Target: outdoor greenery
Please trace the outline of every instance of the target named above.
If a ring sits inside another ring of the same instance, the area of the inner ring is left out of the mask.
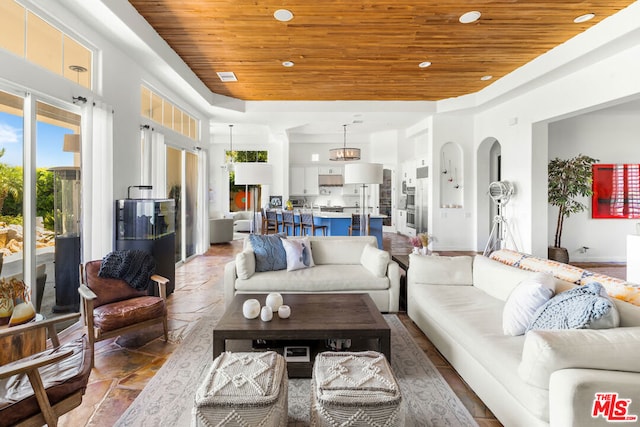
[[[0,221],[12,224],[22,224],[23,202],[23,168],[20,166],[11,166],[0,162]],[[53,230],[54,226],[54,217],[53,172],[43,168],[36,169],[36,215],[43,217],[44,227],[49,230]],[[4,149],[0,149],[0,157],[4,156]]]
[[[580,154],[572,159],[562,159],[556,158],[550,161],[548,167],[548,200],[551,205],[559,207],[554,243],[554,247],[560,248],[564,219],[572,214],[584,211],[588,207],[576,198],[584,197],[592,195],[592,165],[599,160]]]

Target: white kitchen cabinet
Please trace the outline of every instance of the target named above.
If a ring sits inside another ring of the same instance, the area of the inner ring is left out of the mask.
[[[290,195],[297,196],[319,195],[318,177],[318,167],[312,167],[292,166],[290,169]]]
[[[319,195],[318,172],[318,167],[305,167],[304,179],[305,181],[305,191],[306,189],[305,195]]]
[[[323,175],[342,175],[342,167],[330,166],[325,166],[323,167],[318,167],[318,174]]]
[[[408,187],[414,187],[416,184],[416,161],[406,161],[401,164],[402,179]]]
[[[397,231],[401,234],[406,234],[406,211],[402,210],[398,210],[397,213],[397,222],[396,227]]]

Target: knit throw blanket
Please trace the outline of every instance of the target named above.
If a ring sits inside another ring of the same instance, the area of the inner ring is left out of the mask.
[[[589,327],[589,323],[600,318],[608,313],[613,308],[613,303],[608,297],[605,290],[601,284],[593,281],[592,283],[560,293],[555,296],[537,310],[532,321],[527,330],[556,329],[580,329]]]
[[[146,290],[150,283],[150,277],[154,274],[156,265],[154,258],[149,253],[138,250],[125,250],[121,251],[116,251],[108,253],[102,260],[100,269],[98,275],[104,278],[113,278],[123,280],[136,290]]]

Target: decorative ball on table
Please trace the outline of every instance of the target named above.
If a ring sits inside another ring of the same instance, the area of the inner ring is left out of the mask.
[[[282,319],[286,319],[290,317],[291,313],[291,311],[290,306],[286,305],[281,305],[278,310],[278,316]]]
[[[262,321],[271,321],[273,317],[273,312],[270,306],[265,306],[261,308],[260,316]]]
[[[243,304],[243,316],[248,319],[254,319],[260,315],[261,309],[260,302],[256,299],[247,299]]]
[[[281,294],[276,292],[272,292],[267,295],[266,300],[266,306],[270,307],[272,310],[272,312],[277,312],[279,308],[283,305],[283,298]]]

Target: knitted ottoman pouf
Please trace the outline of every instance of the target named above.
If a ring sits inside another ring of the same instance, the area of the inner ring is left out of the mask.
[[[311,386],[312,397],[310,418],[312,426],[388,426],[403,426],[405,417],[399,386],[384,355],[373,351],[363,352],[326,352],[318,354],[314,363]]]
[[[257,352],[239,353],[225,352],[215,359],[208,373],[196,392],[195,403],[192,413],[192,426],[261,426],[268,427],[287,426],[288,420],[287,396],[288,380],[284,358],[273,351]]]

